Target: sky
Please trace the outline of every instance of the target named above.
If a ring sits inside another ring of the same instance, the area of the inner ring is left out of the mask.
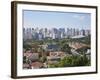
[[[71,12],[61,12],[47,11],[41,11],[27,10],[23,10],[23,27],[26,28],[38,28],[36,27],[41,28],[73,28],[86,29],[90,29],[91,25],[91,14],[89,13],[85,13]]]

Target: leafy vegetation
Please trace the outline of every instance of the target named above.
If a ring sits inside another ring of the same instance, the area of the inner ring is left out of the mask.
[[[89,47],[83,47],[79,49],[75,50],[80,54],[78,55],[73,55],[71,51],[71,47],[69,45],[70,42],[77,42],[85,44],[90,45],[91,41],[90,38],[91,40],[90,36],[85,36],[87,37],[72,39],[73,38],[58,39],[50,39],[50,38],[42,40],[28,40],[24,41],[23,47],[27,52],[27,50],[31,50],[33,52],[38,52],[39,54],[39,61],[41,61],[43,63],[47,62],[47,56],[49,56],[48,52],[49,53],[48,49],[47,51],[42,47],[41,46],[41,45],[45,45],[54,44],[58,46],[57,52],[58,51],[62,51],[66,53],[66,54],[70,54],[67,56],[66,56],[56,63],[54,64],[48,64],[48,67],[52,68],[59,67],[66,67],[81,66],[89,66],[90,64],[90,59],[88,59],[88,58],[85,54],[88,48],[89,49],[91,48]],[[23,57],[23,63],[29,62],[30,61],[26,60],[26,57]]]
[[[54,64],[49,64],[49,67],[52,67],[50,68],[55,67],[69,67],[82,66],[89,66],[90,64],[90,62],[86,56],[86,55],[81,56],[77,55],[71,55],[73,56],[69,56],[65,57],[58,62],[60,63]]]

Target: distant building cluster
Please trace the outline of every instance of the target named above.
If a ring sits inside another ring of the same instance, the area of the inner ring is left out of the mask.
[[[91,34],[90,30],[88,29],[83,29],[79,30],[81,29],[71,28],[49,28],[51,29],[45,28],[40,28],[36,27],[38,28],[23,28],[23,39],[25,40],[29,39],[42,40],[47,38],[54,39],[59,39],[66,38],[70,37],[70,38],[78,36],[87,36]]]

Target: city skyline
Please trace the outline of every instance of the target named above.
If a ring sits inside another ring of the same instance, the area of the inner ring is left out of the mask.
[[[44,11],[30,11],[24,10],[23,13],[23,20],[24,18],[23,23],[23,27],[26,28],[38,28],[36,27],[43,28],[70,28],[68,27],[72,28],[85,29],[90,29],[91,25],[91,14],[89,13],[80,13],[66,12],[58,12]]]
[[[87,29],[81,29],[81,30],[73,28],[67,28],[65,31],[65,28],[58,28],[60,29],[54,28],[50,29],[44,28],[38,29],[40,28],[25,28],[27,29],[23,28],[23,39],[25,40],[29,39],[42,40],[47,38],[56,39],[68,38],[69,36],[70,38],[77,37],[75,38],[81,37],[79,38],[83,37],[88,36],[91,34],[91,31]]]

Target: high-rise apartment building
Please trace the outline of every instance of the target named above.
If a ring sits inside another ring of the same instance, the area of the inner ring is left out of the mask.
[[[59,39],[66,38],[71,37],[69,38],[76,36],[83,35],[81,36],[86,36],[90,35],[91,31],[88,29],[83,29],[79,30],[81,29],[71,28],[65,28],[67,29],[63,28],[58,28],[60,29],[54,28],[49,29],[47,28],[40,28],[36,27],[38,28],[23,28],[23,39],[25,40],[29,39],[42,40],[48,38],[55,39]]]

